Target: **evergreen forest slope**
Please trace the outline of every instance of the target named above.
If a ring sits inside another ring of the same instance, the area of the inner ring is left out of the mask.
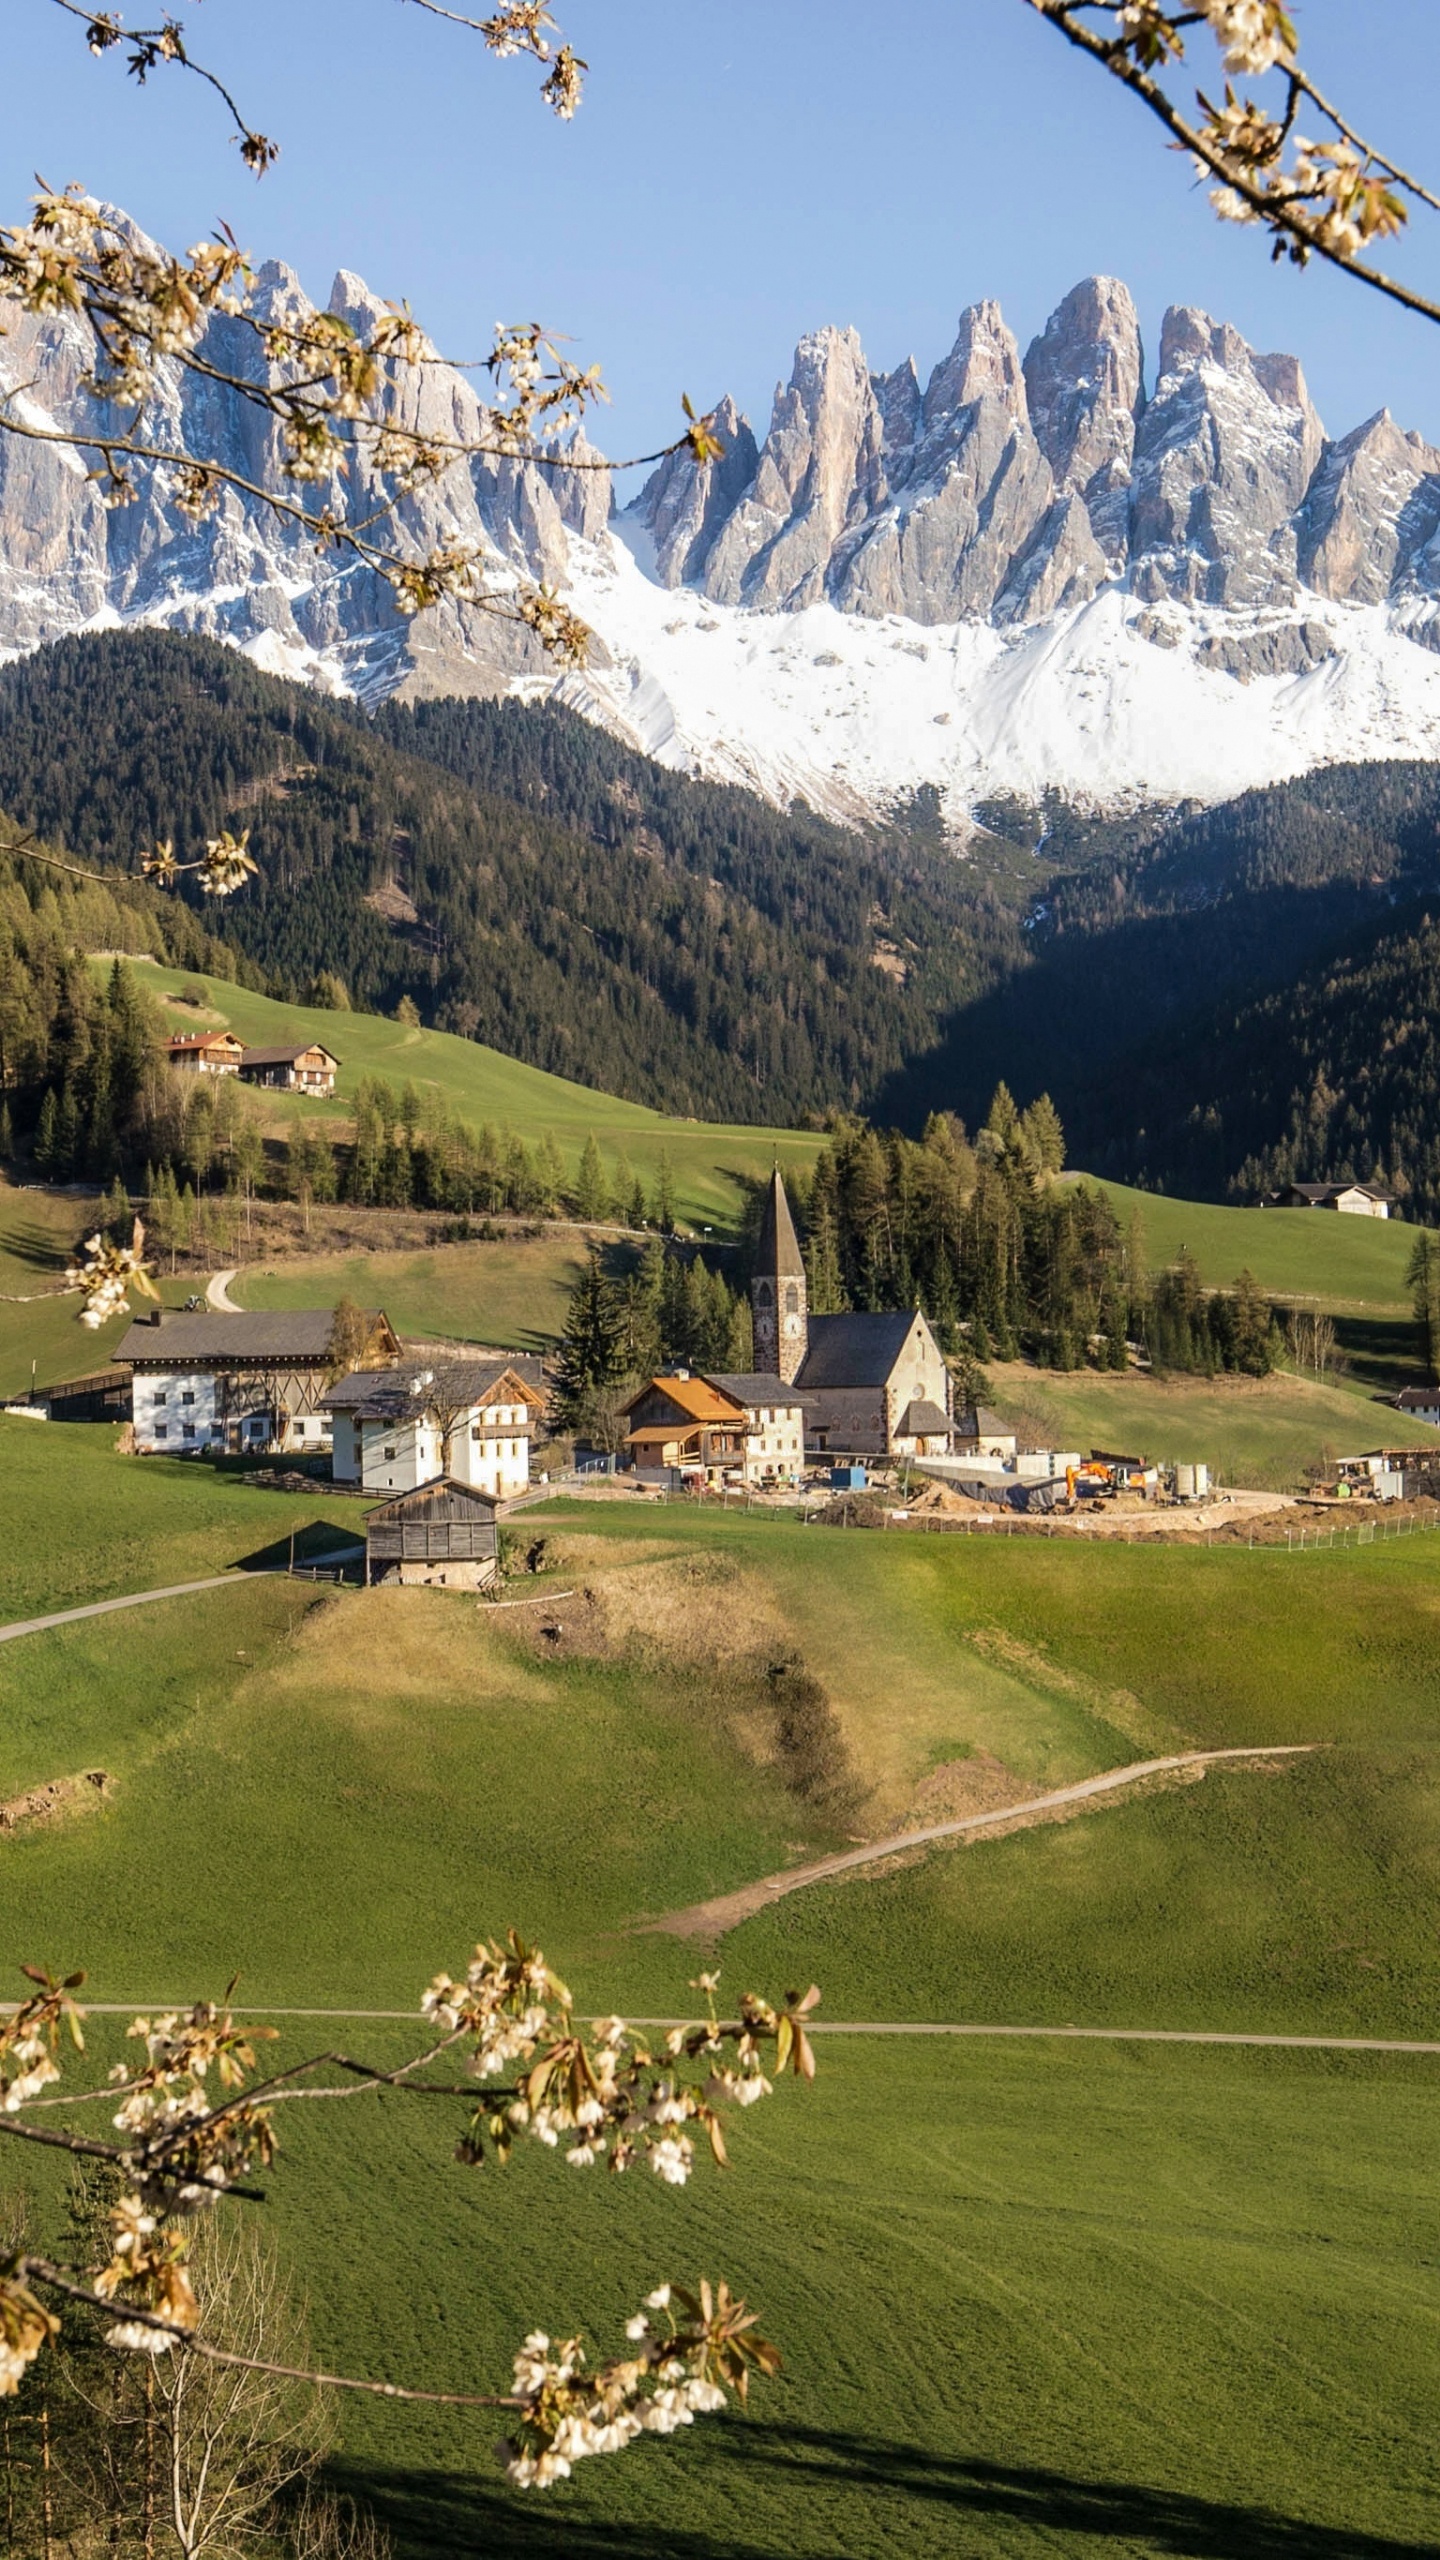
[[[1048,1089],[1065,1123],[1071,1157],[1114,1179],[1208,1200],[1243,1199],[1283,1179],[1385,1178],[1420,1218],[1440,1215],[1440,1056],[1433,1033],[1440,955],[1440,766],[1384,762],[1333,768],[1214,807],[1089,823],[1059,803],[987,802],[963,846],[946,837],[936,796],[923,794],[866,835],[673,774],[559,708],[442,700],[364,714],[268,676],[218,644],[134,630],[66,641],[0,671],[0,808],[105,869],[166,834],[184,857],[221,824],[251,826],[263,876],[222,912],[161,903],[117,882],[121,938],[181,967],[207,967],[293,1004],[331,973],[365,1011],[390,1016],[407,997],[425,1023],[547,1071],[666,1112],[769,1126],[850,1110],[917,1132],[937,1107],[977,1124],[1002,1076],[1022,1099]]]
[[[784,817],[743,791],[681,781],[564,712],[454,705],[454,722],[395,715],[385,728],[262,673],[219,645],[145,631],[66,642],[0,672],[0,809],[101,865],[169,836],[184,859],[224,822],[251,826],[263,876],[225,910],[223,929],[277,995],[300,996],[323,970],[340,976],[357,1006],[388,1015],[408,995],[426,1022],[494,1045],[526,1063],[674,1112],[769,1123],[868,1098],[932,1037],[936,1010],[962,1002],[995,975],[986,946],[1015,944],[1016,920],[976,909],[966,880],[939,845],[864,842],[801,811]],[[431,744],[448,748],[455,769],[427,758]]]

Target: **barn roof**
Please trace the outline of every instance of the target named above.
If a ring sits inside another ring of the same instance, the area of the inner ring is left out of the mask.
[[[113,1356],[123,1362],[162,1362],[171,1366],[223,1364],[227,1361],[294,1361],[308,1366],[323,1363],[329,1354],[334,1318],[332,1308],[189,1314],[163,1309],[133,1322]],[[367,1310],[371,1327],[391,1330],[382,1310]]]
[[[803,1391],[884,1386],[888,1381],[915,1319],[913,1312],[853,1313],[809,1317],[809,1347],[796,1382]]]
[[[291,1064],[316,1050],[337,1067],[340,1061],[318,1041],[308,1040],[293,1044],[243,1048],[242,1064],[249,1066]]]
[[[366,1511],[367,1530],[377,1524],[403,1520],[426,1525],[476,1515],[492,1518],[503,1506],[501,1498],[450,1478],[440,1478],[393,1498]]]

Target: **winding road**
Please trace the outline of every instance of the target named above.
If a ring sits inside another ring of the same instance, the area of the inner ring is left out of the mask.
[[[1233,1762],[1271,1762],[1309,1754],[1324,1746],[1308,1744],[1218,1749],[1170,1755],[1120,1767],[1024,1801],[905,1832],[775,1874],[726,1894],[669,1914],[646,1925],[646,1934],[661,1933],[684,1937],[714,1937],[792,1892],[931,1843],[1057,1812],[1155,1776]]]

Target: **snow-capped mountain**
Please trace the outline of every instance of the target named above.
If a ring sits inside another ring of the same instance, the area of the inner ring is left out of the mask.
[[[446,607],[407,624],[376,575],[311,551],[302,532],[235,490],[198,530],[169,507],[160,475],[139,468],[135,505],[107,512],[78,449],[0,438],[0,653],[131,618],[214,634],[279,672],[373,699],[388,693],[557,693],[667,762],[856,815],[926,783],[940,786],[957,827],[987,794],[1059,791],[1093,806],[1222,796],[1332,760],[1440,753],[1440,454],[1380,413],[1336,442],[1327,439],[1294,358],[1256,353],[1232,329],[1186,307],[1168,312],[1148,393],[1136,308],[1122,283],[1092,277],[1070,293],[1023,358],[995,303],[964,313],[954,347],[923,384],[913,364],[874,376],[854,331],[827,327],[802,340],[762,445],[730,401],[717,413],[725,457],[704,469],[674,458],[615,516],[605,474],[481,462],[459,466],[404,510],[419,541],[477,541],[501,564],[564,586],[597,635],[588,673],[557,680],[529,637],[469,609]],[[76,323],[22,318],[0,345],[0,376],[25,423],[77,432],[93,417]],[[241,396],[177,373],[152,424],[155,439],[229,459],[259,486],[280,485],[274,427]],[[411,417],[463,437],[478,408],[465,376],[430,363],[406,385]],[[360,280],[342,273],[329,305],[363,327],[381,308]],[[262,309],[304,305],[295,275],[277,264],[261,271]],[[214,351],[234,373],[257,361],[248,335],[217,318]],[[375,497],[362,475],[326,493],[338,509],[367,512]]]

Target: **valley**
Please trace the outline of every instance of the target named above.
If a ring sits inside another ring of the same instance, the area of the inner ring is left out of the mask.
[[[130,10],[42,0],[6,13],[0,375],[0,2560],[1436,2560],[1440,2539],[1440,528],[1433,9],[1234,0],[1020,0],[898,13],[444,5]]]

